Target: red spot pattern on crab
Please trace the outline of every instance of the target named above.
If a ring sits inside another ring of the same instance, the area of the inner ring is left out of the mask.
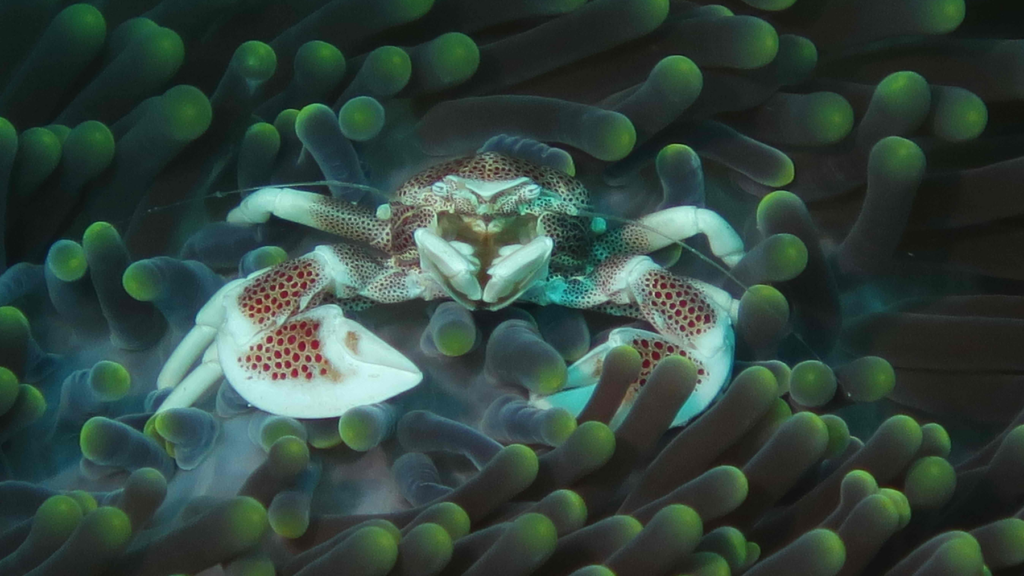
[[[638,378],[631,385],[627,392],[627,399],[632,398],[646,383],[650,375],[660,360],[672,355],[680,355],[692,361],[697,369],[697,375],[696,386],[700,386],[707,377],[707,372],[703,364],[684,349],[652,333],[643,337],[635,336],[630,344],[641,356],[641,368]]]
[[[698,288],[662,269],[652,269],[642,274],[637,287],[644,297],[641,302],[645,315],[652,315],[663,319],[667,328],[672,329],[679,337],[691,337],[700,335],[715,325],[718,313]]]
[[[318,260],[310,257],[305,257],[284,262],[252,280],[244,289],[238,298],[238,304],[242,312],[256,326],[260,328],[268,327],[277,321],[292,315],[300,309],[303,299],[316,294],[326,285],[327,279],[324,269]]]
[[[279,380],[308,381],[316,377],[338,380],[341,376],[324,356],[320,334],[321,322],[314,320],[290,320],[274,330],[264,333],[251,345],[245,354],[238,357],[239,365],[244,366],[250,377],[267,378],[275,381]]]

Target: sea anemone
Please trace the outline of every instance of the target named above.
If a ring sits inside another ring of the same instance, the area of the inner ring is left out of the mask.
[[[1017,183],[1024,177],[1024,142],[1020,130],[1024,88],[1024,9],[994,0],[727,0],[715,5],[679,0],[378,0],[199,2],[173,0],[79,4],[23,0],[0,5],[0,574],[312,574],[692,575],[1015,574],[1024,564],[1024,395],[1020,394],[1024,335],[1024,236]],[[693,363],[675,356],[658,363],[627,413],[617,412],[642,360],[629,345],[608,352],[598,383],[578,414],[530,401],[564,385],[567,369],[624,320],[595,312],[523,305],[485,314],[446,301],[379,306],[357,313],[360,322],[422,367],[424,383],[398,396],[327,419],[301,420],[255,410],[227,383],[193,406],[154,413],[167,394],[156,386],[157,375],[205,302],[227,281],[303,254],[332,238],[278,219],[251,226],[227,224],[224,216],[255,188],[286,184],[374,207],[419,170],[486,145],[540,160],[581,180],[608,228],[668,206],[695,205],[713,209],[740,231],[748,253],[729,274],[709,264],[703,239],[652,253],[659,265],[721,286],[739,300],[734,373],[721,398],[687,426],[670,426],[698,378]]]

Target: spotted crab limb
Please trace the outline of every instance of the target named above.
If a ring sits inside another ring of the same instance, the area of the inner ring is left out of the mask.
[[[605,354],[615,346],[632,345],[643,357],[642,372],[624,401],[628,405],[657,363],[668,355],[679,354],[689,358],[698,368],[698,387],[680,411],[673,425],[681,425],[700,413],[723,389],[730,375],[734,348],[733,324],[739,304],[723,290],[698,281],[677,276],[658,266],[648,256],[619,256],[609,258],[588,275],[549,282],[528,293],[535,302],[542,304],[554,303],[570,307],[591,309],[646,320],[657,332],[622,327],[611,332],[608,342],[596,348],[570,367],[564,401],[578,404],[583,394],[572,390],[586,387],[592,390],[600,376]],[[557,393],[546,400],[554,404],[563,401]]]
[[[295,315],[275,328],[264,331],[251,341],[238,341],[230,331],[221,332],[216,341],[225,376],[240,395],[256,407],[276,414],[299,418],[321,418],[337,416],[356,406],[380,402],[416,386],[422,379],[422,373],[411,361],[371,332],[345,315],[339,305],[327,304]]]
[[[541,305],[554,304],[581,309],[590,309],[647,320],[660,332],[670,338],[692,341],[694,346],[700,348],[706,340],[711,347],[723,339],[723,333],[732,330],[732,323],[737,317],[739,302],[722,289],[697,280],[678,276],[657,265],[647,256],[618,255],[607,258],[589,274],[566,278],[558,278],[538,284],[524,296],[531,301]]]
[[[730,267],[734,267],[744,257],[744,246],[742,240],[729,223],[714,211],[694,206],[679,206],[655,212],[642,217],[636,224],[627,224],[609,237],[613,242],[617,241],[624,244],[623,248],[613,247],[613,253],[622,250],[635,254],[648,253],[699,234],[703,234],[707,237],[712,253]]]
[[[415,231],[414,238],[419,252],[421,268],[435,277],[456,301],[469,305],[473,301],[478,301],[484,295],[477,276],[480,266],[479,261],[463,253],[451,243],[426,228],[421,228]]]
[[[420,297],[429,297],[435,295],[426,276],[417,271],[400,269],[391,264],[387,258],[371,255],[366,249],[345,244],[318,246],[313,252],[255,273],[218,294],[221,301],[216,325],[211,318],[210,324],[232,333],[239,342],[246,342],[264,330],[276,328],[296,314],[324,303],[339,303],[343,305],[356,298],[378,302],[401,302]],[[207,323],[197,316],[197,324]]]
[[[501,300],[514,300],[538,281],[546,277],[554,244],[552,240],[545,236],[538,236],[525,245],[515,247],[506,254],[499,252],[499,257],[487,271],[490,278],[483,293],[484,302],[495,303]]]
[[[565,390],[545,398],[546,402],[553,406],[560,406],[577,415],[587,403],[600,376],[605,355],[616,346],[630,345],[641,354],[641,370],[637,380],[631,384],[623,400],[617,421],[632,404],[638,392],[660,360],[671,355],[681,355],[691,360],[697,368],[697,381],[694,391],[680,409],[671,426],[684,425],[705,410],[723,390],[731,374],[734,346],[731,332],[721,346],[708,355],[653,332],[634,328],[618,328],[611,332],[607,341],[594,349],[571,366],[568,371],[568,379]]]
[[[240,205],[229,212],[226,221],[238,224],[253,224],[266,222],[273,216],[308,226],[346,238],[368,243],[379,249],[387,250],[390,243],[390,212],[386,205],[376,213],[365,207],[315,193],[287,188],[263,188],[247,196]]]

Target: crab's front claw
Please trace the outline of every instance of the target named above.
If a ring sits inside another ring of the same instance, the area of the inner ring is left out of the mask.
[[[335,305],[323,305],[292,317],[275,329],[265,331],[254,340],[242,343],[236,341],[229,331],[220,332],[217,339],[218,354],[226,378],[243,398],[256,407],[275,414],[299,418],[321,418],[337,416],[356,406],[380,402],[416,386],[422,379],[422,372],[407,358],[371,332],[350,318],[345,317],[341,308]]]
[[[442,238],[432,231],[421,227],[413,235],[419,252],[421,268],[437,278],[452,298],[465,305],[470,306],[482,297],[483,292],[477,276],[481,264],[472,255],[460,251],[461,243],[454,244]]]
[[[567,384],[563,391],[537,400],[538,404],[565,408],[575,415],[579,414],[588,402],[601,375],[606,354],[614,348],[624,345],[633,347],[641,356],[641,366],[639,376],[629,387],[623,399],[618,420],[632,404],[637,394],[659,361],[669,356],[680,355],[692,361],[697,368],[697,383],[692,393],[677,414],[671,425],[680,426],[687,423],[706,409],[722,391],[730,375],[734,348],[731,330],[718,348],[710,349],[706,346],[701,349],[676,342],[654,332],[632,328],[619,328],[611,331],[606,342],[598,346],[569,367]]]
[[[525,245],[515,245],[503,247],[487,272],[490,278],[483,292],[483,301],[489,304],[505,303],[516,299],[533,285],[548,276],[550,258],[554,244],[550,237],[538,236]]]

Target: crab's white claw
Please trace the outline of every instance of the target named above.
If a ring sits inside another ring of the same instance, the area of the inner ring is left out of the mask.
[[[575,417],[579,416],[589,401],[594,392],[596,385],[591,383],[591,385],[568,389],[563,388],[562,390],[554,394],[546,396],[532,395],[529,403],[533,406],[542,409],[558,408],[562,408],[568,411]]]
[[[630,344],[630,339],[623,337],[622,329],[616,329],[610,333],[607,341],[591,350],[568,368],[567,381],[563,389],[565,390],[586,387],[595,385],[602,374],[604,358],[609,351],[617,346]]]
[[[428,229],[420,228],[413,234],[419,252],[421,268],[432,275],[440,284],[446,288],[454,299],[461,302],[479,300],[483,293],[477,277],[479,270],[479,262],[473,260],[447,241]]]
[[[645,330],[630,328],[620,328],[612,331],[605,343],[595,348],[569,368],[567,385],[562,391],[537,401],[556,407],[564,407],[575,415],[579,414],[592,394],[600,376],[605,355],[613,348],[623,345],[630,345],[641,354],[642,364],[639,380],[627,393],[622,405],[623,411],[631,406],[637,393],[660,359],[675,354],[681,355],[693,361],[698,368],[698,379],[694,390],[678,412],[671,425],[678,426],[685,424],[704,411],[723,390],[731,375],[734,344],[730,331],[716,347],[704,346],[704,351],[674,342],[661,335]]]
[[[703,234],[707,237],[712,252],[730,267],[735,266],[744,255],[744,246],[742,240],[729,223],[714,211],[693,206],[678,206],[649,214],[639,220],[642,232],[647,236],[648,251],[653,251],[698,234]]]
[[[337,283],[330,275],[332,270],[342,275],[348,268],[338,268],[330,250],[320,250],[226,284],[197,314],[196,325],[172,354],[157,380],[160,388],[175,387],[159,410],[190,406],[215,385],[223,375],[243,398],[258,408],[276,414],[300,418],[336,417],[353,407],[382,401],[419,384],[423,375],[414,364],[382,340],[344,314],[339,306],[332,304],[313,305],[315,299],[328,296]],[[203,361],[190,373],[191,366],[205,350]]]
[[[547,276],[550,259],[553,248],[553,242],[549,237],[539,236],[511,253],[502,256],[487,271],[490,277],[483,293],[484,302],[495,303],[502,299],[514,300],[534,284]]]
[[[555,394],[545,400],[556,406],[585,405],[581,390],[592,390],[602,374],[605,355],[614,347],[625,345],[633,347],[641,356],[641,368],[638,378],[630,387],[623,401],[619,416],[627,409],[657,364],[665,357],[678,354],[690,359],[697,367],[697,382],[694,391],[681,408],[673,422],[673,426],[683,425],[707,408],[729,381],[734,349],[733,319],[738,305],[725,291],[695,280],[678,277],[656,265],[647,256],[634,256],[624,259],[607,261],[603,268],[589,278],[577,282],[577,292],[586,293],[587,289],[602,295],[610,305],[627,305],[640,312],[637,316],[649,322],[657,332],[633,328],[620,328],[610,332],[608,340],[584,356],[569,368],[565,392]],[[566,300],[564,289],[553,301],[563,304]],[[563,399],[558,394],[568,394]]]
[[[648,331],[625,328],[611,330],[606,341],[590,351],[571,365],[568,370],[567,382],[563,389],[568,389],[595,385],[600,377],[603,369],[604,356],[612,349],[623,345],[632,345],[634,333],[641,332],[648,335]]]
[[[411,361],[367,329],[344,315],[339,306],[323,305],[292,317],[275,329],[266,331],[250,342],[237,342],[230,331],[221,331],[217,343],[224,374],[243,398],[258,408],[276,414],[298,418],[321,418],[337,416],[356,406],[380,402],[416,386],[422,379],[422,373]]]

